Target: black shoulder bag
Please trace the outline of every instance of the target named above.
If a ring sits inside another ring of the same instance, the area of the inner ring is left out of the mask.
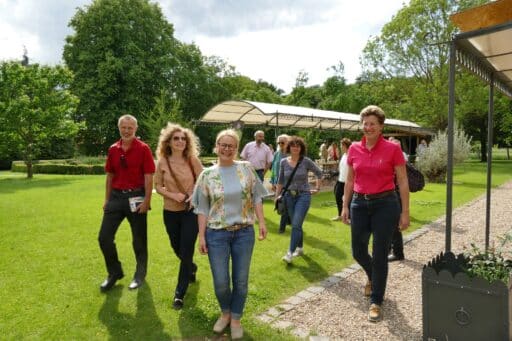
[[[277,198],[275,202],[275,206],[274,210],[280,215],[282,215],[286,214],[287,210],[286,209],[286,205],[284,199],[284,195],[288,188],[299,166],[303,159],[302,156],[298,161],[291,174],[286,184],[283,188],[278,198]]]

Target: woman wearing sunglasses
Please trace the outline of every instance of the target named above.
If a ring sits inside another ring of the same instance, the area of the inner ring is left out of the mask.
[[[190,200],[197,176],[201,173],[203,167],[198,157],[199,151],[198,140],[192,131],[172,123],[168,123],[166,128],[162,129],[160,136],[156,153],[158,158],[155,180],[156,192],[163,196],[164,202],[163,219],[172,248],[180,261],[179,273],[173,301],[173,307],[180,310],[183,306],[184,299],[189,283],[195,281],[195,275],[197,267],[193,262],[194,249],[198,231],[197,217],[191,209]]]
[[[221,315],[216,322],[212,330],[217,333],[222,333],[225,328],[230,325],[232,339],[238,339],[243,337],[243,330],[240,322],[243,312],[248,291],[249,270],[255,239],[253,227],[256,215],[259,225],[259,240],[265,239],[267,232],[264,219],[262,199],[267,193],[250,162],[235,161],[240,140],[235,130],[228,129],[217,134],[215,151],[218,156],[217,164],[204,170],[199,176],[193,196],[193,202],[199,223],[199,250],[201,254],[208,254],[212,274],[215,293],[221,309]],[[230,262],[232,271],[230,275]]]

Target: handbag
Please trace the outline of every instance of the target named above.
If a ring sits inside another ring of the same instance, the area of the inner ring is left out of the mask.
[[[298,167],[302,161],[302,156],[298,161],[291,174],[285,186],[281,191],[280,195],[279,196],[276,200],[274,209],[279,215],[283,215],[287,213],[286,205],[284,199],[284,195],[288,188],[295,174]]]
[[[178,180],[170,164],[168,157],[166,155],[166,161],[171,175],[178,188],[178,189],[181,193],[185,195],[184,206],[185,204],[185,210],[188,211],[192,208],[189,201],[186,201],[189,197],[188,193],[185,191],[181,184]],[[196,179],[196,175],[193,166],[192,166],[190,158],[188,158],[188,164],[192,172],[194,183],[195,185]]]
[[[424,188],[425,184],[425,180],[423,174],[416,168],[411,164],[408,161],[406,164],[406,170],[410,192],[415,192],[420,191]]]

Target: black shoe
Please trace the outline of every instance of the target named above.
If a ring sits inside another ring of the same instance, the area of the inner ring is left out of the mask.
[[[278,232],[279,234],[283,234],[285,231],[285,229],[279,229]]]
[[[401,256],[397,256],[393,254],[392,254],[388,256],[388,262],[399,261],[400,261],[404,260],[404,256],[403,255]]]
[[[130,284],[128,288],[131,290],[137,289],[138,288],[142,285],[143,281],[143,280],[135,278],[134,278]]]
[[[108,275],[108,276],[100,286],[100,290],[103,292],[105,292],[109,290],[114,286],[116,282],[124,277],[124,274],[120,274]]]
[[[182,309],[184,304],[183,299],[177,298],[175,296],[173,303],[173,307],[175,310],[179,310]]]

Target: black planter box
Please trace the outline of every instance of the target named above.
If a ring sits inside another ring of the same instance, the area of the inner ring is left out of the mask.
[[[512,281],[507,285],[500,281],[490,283],[482,278],[470,278],[462,270],[467,261],[462,254],[456,257],[453,253],[449,252],[445,254],[442,253],[424,266],[422,274],[423,340],[427,341],[442,340],[494,340],[512,341]]]

